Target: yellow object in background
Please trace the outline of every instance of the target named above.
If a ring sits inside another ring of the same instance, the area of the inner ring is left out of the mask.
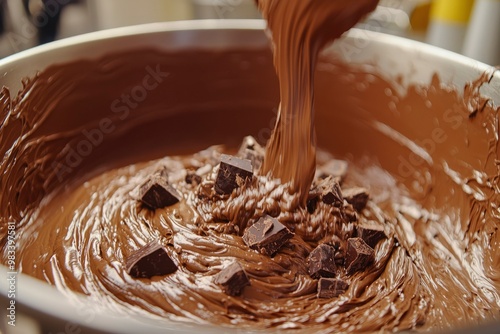
[[[432,2],[431,13],[431,20],[427,36],[427,42],[433,45],[457,52],[461,52],[463,45],[463,43],[471,13],[474,4],[474,0],[436,0]]]
[[[436,0],[432,2],[431,13],[431,19],[436,20],[453,23],[468,23],[470,18],[471,12],[474,4],[474,0]]]
[[[430,14],[431,2],[423,2],[415,7],[411,13],[410,20],[411,26],[414,31],[425,32],[428,28],[430,20]]]

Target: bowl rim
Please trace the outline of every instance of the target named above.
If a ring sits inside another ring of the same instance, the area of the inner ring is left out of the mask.
[[[0,68],[10,63],[35,56],[41,53],[49,52],[58,49],[71,46],[99,41],[146,34],[159,33],[170,31],[203,30],[219,30],[223,29],[238,30],[263,30],[266,26],[265,21],[260,19],[207,19],[203,20],[186,20],[158,22],[127,26],[96,31],[70,37],[58,40],[45,44],[36,46],[19,52],[0,59]]]
[[[416,61],[420,73],[416,73],[416,68],[409,69],[399,68],[402,72],[396,74],[411,78],[411,82],[403,82],[403,86],[413,82],[428,83],[435,69],[439,68],[441,74],[451,70],[455,74],[451,77],[445,78],[444,82],[452,83],[460,89],[473,78],[477,78],[484,73],[491,73],[493,80],[487,85],[481,86],[481,93],[491,97],[496,106],[500,104],[500,69],[457,53],[422,42],[382,32],[356,28],[352,28],[343,35],[340,39],[355,40],[363,40],[382,46],[397,48],[400,52],[410,54]],[[4,79],[12,70],[9,66],[25,62],[31,58],[64,49],[79,46],[83,46],[130,37],[144,35],[144,36],[169,32],[187,32],[224,31],[262,31],[266,29],[266,22],[261,19],[208,19],[204,20],[186,20],[150,23],[116,28],[92,32],[63,39],[22,51],[4,58],[0,60],[0,78]],[[384,70],[395,71],[390,64],[384,64],[384,59],[379,58],[380,65]],[[426,68],[425,58],[432,58],[438,63]],[[367,54],[364,58],[362,54],[355,57],[357,61],[368,60],[371,55]],[[456,73],[456,66],[467,69],[466,73]],[[339,43],[333,43],[325,48],[324,52],[335,47]],[[200,41],[206,46],[211,41]],[[252,43],[243,41],[249,45]],[[37,72],[25,75],[33,75]]]

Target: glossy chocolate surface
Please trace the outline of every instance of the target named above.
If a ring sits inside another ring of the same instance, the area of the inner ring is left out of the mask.
[[[276,212],[305,242],[283,249],[273,258],[249,251],[239,235],[225,233],[226,222],[203,224],[215,216],[235,220],[242,206],[259,215],[258,201],[251,201],[252,195],[236,191],[230,206],[218,205],[194,210],[190,196],[173,206],[153,212],[139,207],[132,193],[159,167],[170,167],[169,182],[181,186],[181,194],[190,194],[194,185],[186,183],[182,167],[197,170],[206,178],[217,164],[219,152],[234,153],[244,136],[250,133],[264,144],[280,97],[269,49],[214,52],[199,51],[172,53],[142,50],[52,66],[28,81],[18,96],[7,89],[2,90],[0,180],[2,187],[0,233],[5,244],[8,221],[17,222],[19,271],[44,280],[69,293],[80,292],[127,313],[158,315],[167,319],[245,328],[301,328],[312,333],[346,330],[361,331],[450,328],[497,318],[500,305],[500,262],[498,225],[499,179],[498,108],[484,102],[476,88],[489,81],[489,73],[470,84],[464,95],[442,84],[437,76],[428,85],[412,86],[402,95],[396,85],[375,72],[320,56],[314,87],[319,168],[333,158],[349,160],[349,167],[343,187],[364,186],[370,191],[371,200],[358,219],[386,224],[394,234],[375,245],[376,262],[369,271],[359,272],[347,280],[348,290],[337,298],[317,299],[317,280],[310,278],[305,260],[315,242],[331,231],[323,219],[315,220],[305,211],[289,209],[294,196],[277,198],[267,209]],[[123,263],[136,249],[159,237],[177,251],[172,256],[179,267],[175,273],[143,283],[129,276]],[[244,266],[251,283],[239,297],[228,297],[212,279],[236,257]],[[152,87],[155,81],[159,84],[142,101],[127,96],[141,97],[138,87]],[[255,195],[259,199],[281,186],[276,185]],[[194,154],[203,148],[223,143],[227,146]],[[352,232],[348,226],[334,232],[348,235]],[[7,263],[7,247],[3,247],[2,262]],[[321,203],[316,216],[328,208]]]

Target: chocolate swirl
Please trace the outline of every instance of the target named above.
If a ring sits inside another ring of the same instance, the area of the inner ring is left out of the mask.
[[[3,154],[0,181],[2,186],[1,211],[3,243],[8,220],[17,222],[19,271],[54,285],[67,293],[81,293],[121,312],[178,321],[219,324],[226,327],[300,329],[310,332],[447,329],[497,318],[500,307],[499,235],[498,228],[499,176],[498,109],[480,97],[478,88],[492,77],[488,74],[470,85],[465,98],[436,79],[430,85],[409,87],[407,94],[398,94],[394,84],[354,66],[347,66],[325,57],[319,61],[315,87],[318,145],[351,163],[344,186],[361,185],[369,187],[373,199],[358,219],[384,222],[395,236],[376,245],[376,265],[349,278],[350,288],[338,299],[317,299],[315,281],[307,275],[304,259],[324,233],[341,233],[320,220],[303,222],[312,218],[298,207],[293,210],[285,194],[270,204],[298,234],[273,259],[249,250],[238,235],[223,232],[228,223],[213,221],[214,215],[237,215],[253,194],[234,193],[232,203],[220,201],[206,208],[195,206],[195,187],[184,182],[184,168],[199,171],[208,181],[221,152],[230,152],[247,133],[258,138],[268,123],[279,95],[269,50],[185,51],[171,54],[146,50],[140,50],[89,61],[80,61],[50,67],[26,83],[24,89],[13,99],[5,88],[1,96],[2,105],[1,150]],[[127,275],[123,261],[134,250],[155,238],[160,238],[180,268],[174,275],[139,281]],[[133,195],[138,184],[159,167],[168,167],[171,181],[185,197],[179,204],[153,213],[139,206]],[[111,108],[115,100],[136,86],[157,66],[169,76],[125,117]],[[228,297],[212,279],[232,259],[239,258],[252,281],[240,297]],[[77,165],[67,154],[78,151],[78,144],[88,139],[85,133],[99,128],[102,119],[109,119],[116,128],[104,134],[101,142]],[[333,156],[319,150],[318,169]],[[229,144],[198,153],[202,148],[219,143]],[[6,264],[7,254],[4,248],[1,261]]]

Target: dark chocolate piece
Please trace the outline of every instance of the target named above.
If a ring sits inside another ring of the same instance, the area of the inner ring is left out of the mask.
[[[306,204],[307,209],[310,214],[314,213],[314,212],[316,209],[318,202],[319,198],[318,195],[310,193],[309,197]]]
[[[320,278],[318,282],[318,298],[334,298],[346,292],[349,286],[346,282],[340,279],[330,278]]]
[[[353,188],[343,189],[342,192],[344,198],[348,203],[352,204],[356,211],[362,211],[365,207],[368,201],[369,195],[367,189],[359,187],[357,187]]]
[[[240,295],[244,287],[251,284],[245,271],[239,262],[235,262],[225,268],[215,276],[214,281],[215,284],[221,285],[225,293],[232,296],[236,296]]]
[[[346,262],[345,263],[347,267],[347,271],[350,275],[356,272],[364,269],[371,265],[374,260],[374,250],[361,239],[362,238],[356,237],[358,238],[351,238],[347,240]]]
[[[192,171],[188,171],[185,178],[185,182],[189,184],[195,185],[195,186],[201,183],[202,181],[202,180],[201,176]]]
[[[308,212],[312,214],[316,209],[317,205],[320,200],[325,203],[337,207],[341,207],[344,201],[341,193],[341,189],[337,179],[331,176],[329,176],[324,179],[320,180],[317,184],[313,186],[308,195],[307,206]]]
[[[341,189],[339,183],[334,177],[330,176],[320,182],[317,187],[321,195],[321,200],[325,203],[339,207],[343,204],[343,199]]]
[[[356,227],[357,236],[363,239],[370,247],[374,248],[380,240],[386,238],[383,225],[372,222],[368,222],[360,224]]]
[[[177,266],[171,259],[167,253],[166,249],[157,241],[154,241],[150,243],[132,253],[126,260],[126,269],[128,274],[136,278],[150,278],[154,276],[161,276],[173,273],[177,270]]]
[[[178,202],[182,199],[181,195],[170,185],[166,182],[166,177],[160,174],[152,177],[142,185],[139,190],[139,196],[140,200],[144,205],[153,210],[170,206]]]
[[[276,219],[270,216],[266,216],[261,218],[254,224],[245,230],[243,237],[243,240],[249,247],[269,256],[272,256],[290,239],[295,235],[285,226]]]
[[[337,179],[340,183],[344,179],[347,173],[348,169],[348,162],[341,160],[332,159],[318,169],[317,176],[322,179],[326,178],[331,175],[334,179]]]
[[[344,205],[344,211],[343,209],[342,214],[344,218],[347,222],[355,222],[359,219],[358,218],[356,211],[353,206],[353,205],[348,203],[345,207]]]
[[[336,273],[335,256],[335,248],[329,245],[325,244],[321,244],[313,250],[310,254],[308,258],[309,268],[309,272],[310,276],[314,278],[325,277],[334,277]]]
[[[252,136],[248,136],[244,138],[239,150],[237,156],[251,161],[254,170],[260,169],[264,159],[265,151],[259,143]]]
[[[250,160],[242,159],[236,157],[223,154],[221,160],[215,184],[215,191],[220,194],[231,194],[234,189],[243,185],[244,183],[253,178],[253,168]]]

